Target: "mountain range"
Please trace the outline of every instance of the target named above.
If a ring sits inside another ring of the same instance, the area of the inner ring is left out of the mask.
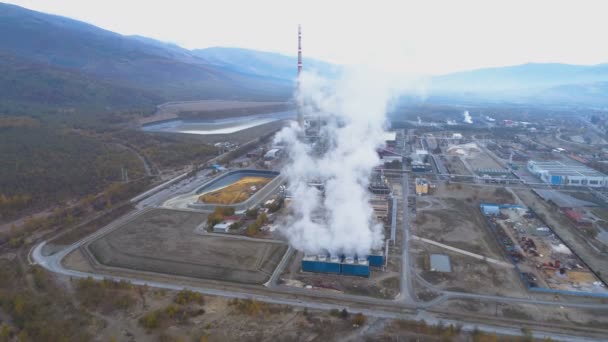
[[[483,99],[487,101],[516,102],[520,103],[543,104],[604,106],[608,104],[608,64],[588,65],[576,65],[553,63],[530,63],[521,65],[493,68],[487,68],[432,77],[429,93],[436,96],[449,96],[453,98]]]
[[[124,36],[76,20],[29,10],[18,6],[0,3],[0,105],[0,113],[20,109],[44,107],[63,108],[77,107],[106,109],[125,109],[144,106],[152,106],[165,101],[205,99],[268,100],[288,100],[293,94],[296,71],[296,57],[275,53],[236,48],[216,47],[192,50],[141,36]],[[481,69],[430,77],[427,91],[428,99],[439,98],[460,101],[503,102],[608,106],[608,63],[592,66],[532,63],[516,66]],[[305,57],[304,67],[325,75],[336,76],[341,67]]]
[[[244,56],[236,56],[228,50],[200,50],[192,51],[170,44],[139,36],[124,36],[69,18],[46,14],[7,4],[0,4],[0,99],[4,103],[15,103],[27,105],[49,105],[72,106],[98,104],[110,104],[116,108],[132,105],[154,103],[173,100],[215,99],[280,100],[288,99],[292,95],[296,66],[295,58],[244,50],[237,52],[255,54],[261,59],[259,63],[232,65],[230,61],[243,60]],[[273,72],[269,66],[277,64],[282,67],[279,73]],[[286,65],[293,61],[290,73]],[[225,61],[221,60],[222,55],[228,55]],[[264,62],[264,58],[271,58],[271,62]],[[259,66],[255,71],[253,65]]]

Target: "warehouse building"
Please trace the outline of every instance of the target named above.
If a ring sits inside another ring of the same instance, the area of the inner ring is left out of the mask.
[[[608,176],[602,173],[584,165],[575,163],[568,163],[560,161],[555,161],[543,162],[530,160],[527,164],[527,167],[530,172],[541,179],[543,182],[554,185],[575,186],[596,187],[596,188],[608,186]]]

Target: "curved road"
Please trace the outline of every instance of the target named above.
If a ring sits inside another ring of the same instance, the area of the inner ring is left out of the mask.
[[[471,299],[496,302],[550,305],[578,308],[608,310],[608,305],[592,303],[572,303],[465,293],[439,290],[424,280],[416,273],[412,271],[408,250],[410,238],[409,211],[407,200],[409,193],[409,175],[405,173],[402,181],[403,211],[404,209],[403,226],[404,239],[402,254],[402,283],[400,299],[394,301],[342,294],[335,294],[316,292],[307,289],[287,288],[276,284],[277,279],[293,253],[290,247],[264,287],[244,287],[234,290],[224,287],[220,288],[196,286],[186,286],[178,284],[127,277],[85,272],[67,269],[62,265],[62,261],[68,254],[86,244],[108,233],[152,209],[152,208],[139,209],[124,216],[105,227],[53,255],[44,255],[42,251],[46,241],[35,246],[31,251],[31,261],[52,272],[71,277],[82,278],[107,279],[128,281],[134,284],[174,290],[180,290],[185,288],[205,294],[235,298],[251,298],[265,302],[326,310],[337,308],[346,308],[350,311],[358,312],[377,317],[397,319],[424,319],[430,324],[435,324],[440,322],[436,312],[424,311],[451,299]],[[521,335],[520,327],[510,328],[491,324],[465,323],[456,319],[449,320],[441,319],[444,324],[461,324],[464,330],[480,329],[507,335]],[[413,295],[413,277],[421,280],[423,284],[441,295],[428,302],[417,302]],[[540,338],[549,337],[555,340],[582,341],[598,341],[595,339],[550,332],[541,332],[534,335]],[[492,318],[500,323],[500,319]]]

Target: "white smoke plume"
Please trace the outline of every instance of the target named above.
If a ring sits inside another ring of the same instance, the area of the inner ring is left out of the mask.
[[[463,114],[464,118],[464,120],[463,121],[468,124],[472,124],[473,123],[472,118],[469,113],[468,110],[465,110]]]
[[[334,255],[343,254],[365,256],[373,249],[383,247],[383,226],[373,221],[373,211],[369,203],[368,186],[372,168],[380,163],[375,149],[383,144],[383,134],[386,123],[385,115],[391,96],[390,82],[363,70],[349,73],[337,80],[327,80],[310,73],[302,73],[300,91],[297,97],[304,114],[327,122],[321,130],[325,146],[322,153],[315,152],[315,148],[297,137],[303,132],[297,123],[280,131],[275,138],[275,143],[285,143],[290,162],[282,171],[286,176],[293,196],[291,207],[293,215],[282,231],[296,249],[312,254],[328,252]],[[325,183],[325,195],[317,188],[309,185],[309,181],[320,181]]]

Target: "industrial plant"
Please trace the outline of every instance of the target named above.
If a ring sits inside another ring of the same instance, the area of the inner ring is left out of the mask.
[[[470,331],[490,318],[502,327],[513,325],[517,335],[531,319],[558,330],[566,323],[576,330],[580,324],[603,338],[608,316],[597,315],[608,300],[608,208],[608,146],[598,132],[591,140],[599,142],[591,147],[569,140],[564,131],[578,141],[574,127],[578,119],[564,118],[559,121],[511,117],[511,113],[487,113],[478,108],[434,107],[397,112],[388,120],[391,87],[355,69],[347,81],[323,78],[302,68],[302,29],[298,26],[297,83],[296,97],[263,136],[252,126],[253,133],[239,140],[241,131],[205,136],[216,153],[203,164],[181,169],[144,192],[125,200],[125,212],[98,230],[80,229],[35,245],[23,259],[68,276],[127,279],[142,284],[233,297],[224,309],[245,316],[270,312],[256,301],[274,301],[316,310],[331,310],[331,320],[357,330],[345,318],[350,312],[369,312],[414,322],[428,318],[456,327],[463,316],[471,321]],[[306,317],[300,323],[309,326],[314,319]]]
[[[366,257],[348,256],[334,256],[325,254],[315,255],[305,255],[301,263],[302,270],[306,272],[329,273],[355,276],[370,277],[370,267],[374,267],[383,268],[385,261],[384,257],[380,252]]]

